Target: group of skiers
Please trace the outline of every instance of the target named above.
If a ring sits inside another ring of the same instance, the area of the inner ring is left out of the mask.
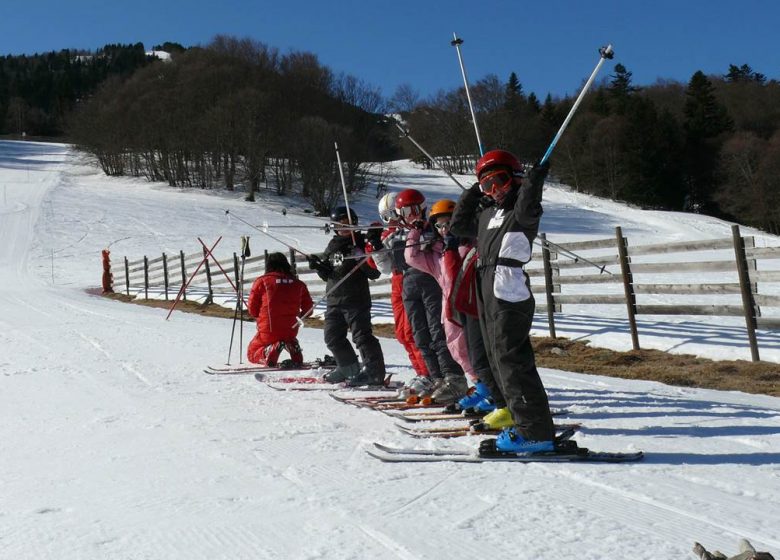
[[[422,193],[414,188],[387,194],[378,202],[381,221],[370,224],[365,235],[357,230],[358,216],[348,207],[338,207],[331,216],[335,233],[322,255],[309,255],[309,265],[327,284],[324,339],[337,367],[323,377],[325,381],[350,386],[383,385],[386,374],[382,348],[371,330],[369,282],[384,273],[391,275],[391,299],[397,340],[404,346],[416,375],[400,391],[401,398],[429,398],[454,410],[470,410],[486,414],[482,421],[491,428],[503,430],[494,442],[498,451],[528,452],[553,451],[554,430],[547,395],[539,376],[529,336],[535,304],[523,265],[529,261],[542,213],[542,191],[548,164],[536,164],[527,171],[512,153],[495,149],[483,155],[476,164],[477,183],[463,192],[459,200],[440,199],[429,207]],[[266,274],[253,283],[248,304],[250,314],[257,318],[258,332],[249,347],[249,361],[275,366],[281,350],[287,348],[293,363],[304,361],[295,335],[298,318],[311,311],[312,301],[304,284],[295,278],[283,253],[269,255]],[[348,330],[361,361],[347,338]]]

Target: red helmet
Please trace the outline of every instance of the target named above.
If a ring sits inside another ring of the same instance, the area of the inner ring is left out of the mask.
[[[484,171],[498,166],[507,167],[511,169],[515,177],[523,177],[523,166],[513,154],[504,150],[493,150],[484,154],[478,161],[475,168],[477,179]]]
[[[400,192],[395,199],[395,207],[398,215],[402,223],[409,224],[415,221],[424,219],[425,211],[425,198],[421,192],[415,189],[407,189]]]
[[[402,208],[412,206],[412,205],[423,206],[425,202],[425,197],[421,192],[415,189],[405,189],[396,195],[395,204],[395,208],[398,210]]]

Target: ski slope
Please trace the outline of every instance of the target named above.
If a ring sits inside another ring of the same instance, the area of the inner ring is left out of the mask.
[[[176,313],[166,322],[164,310],[121,304],[85,292],[100,283],[100,250],[108,246],[116,256],[197,249],[197,237],[235,251],[241,235],[252,235],[254,250],[280,248],[225,215],[225,210],[259,224],[317,223],[292,202],[267,195],[260,204],[246,204],[240,195],[175,189],[138,180],[108,178],[64,145],[2,142],[0,151],[0,559],[297,559],[578,558],[691,558],[693,542],[735,554],[739,536],[748,538],[758,549],[780,554],[780,398],[677,387],[542,369],[552,405],[571,410],[565,421],[584,423],[578,443],[602,451],[644,450],[648,457],[639,464],[466,464],[388,465],[372,459],[362,450],[374,440],[397,446],[473,448],[477,440],[413,440],[396,429],[390,416],[341,404],[318,392],[276,392],[258,383],[250,376],[209,376],[200,372],[205,365],[226,362],[231,321]],[[728,236],[729,224],[702,216],[640,211],[554,187],[547,189],[543,228],[553,240],[610,237],[616,224],[627,234],[661,241]],[[656,323],[652,340],[655,347],[718,357],[749,358],[747,343],[738,323],[682,317],[677,323]],[[571,331],[605,346],[622,347],[626,334],[618,318],[570,316]],[[393,188],[416,186],[432,197],[457,196],[447,178],[398,162]],[[304,251],[322,250],[328,238],[319,231],[275,230]],[[388,363],[401,379],[413,374],[395,340],[381,339]],[[300,337],[307,359],[325,354],[321,330],[304,330]],[[780,338],[766,331],[762,336],[762,358],[780,363]],[[372,215],[374,198],[353,201],[362,217]],[[776,239],[757,234],[757,243],[778,244]]]

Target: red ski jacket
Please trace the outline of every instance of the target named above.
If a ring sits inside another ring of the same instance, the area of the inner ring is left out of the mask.
[[[312,308],[313,302],[306,285],[301,281],[291,276],[278,272],[270,272],[256,279],[252,286],[248,301],[248,311],[256,320],[261,344],[270,344],[278,341],[289,340],[296,337],[298,328],[296,319]]]

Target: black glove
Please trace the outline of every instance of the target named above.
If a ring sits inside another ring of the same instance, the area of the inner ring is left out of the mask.
[[[535,180],[546,178],[549,172],[550,166],[549,160],[543,162],[536,162],[533,166],[529,173],[529,177],[532,181]]]
[[[480,197],[484,196],[484,193],[481,188],[479,182],[475,182],[467,191],[471,196]]]
[[[445,250],[457,250],[459,243],[459,238],[451,233],[448,233],[443,237],[444,247]]]
[[[369,229],[366,234],[366,239],[371,245],[374,250],[382,250],[383,246],[381,238],[381,229]],[[372,226],[381,225],[381,224],[374,223]]]
[[[424,228],[425,224],[424,220],[419,219],[412,222],[412,228],[417,230],[421,230]]]
[[[327,274],[333,271],[333,268],[330,262],[322,259],[318,256],[313,254],[308,257],[308,262],[310,269],[319,272]]]

